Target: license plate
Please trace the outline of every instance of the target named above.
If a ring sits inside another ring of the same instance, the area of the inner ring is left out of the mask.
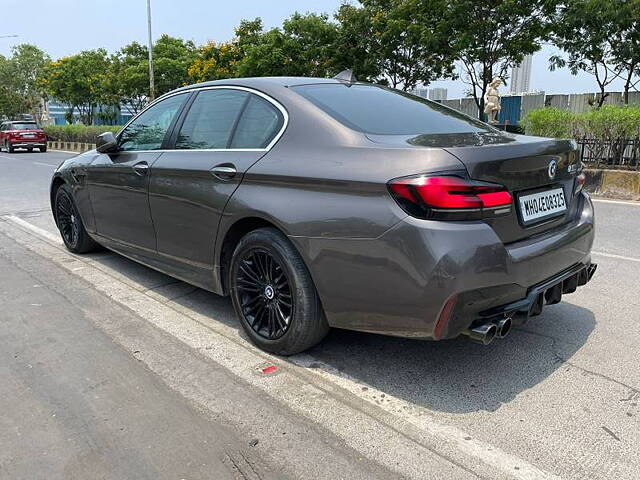
[[[557,189],[548,190],[531,194],[519,196],[519,206],[522,220],[525,225],[541,220],[560,215],[565,212],[567,208],[563,188],[555,188]]]
[[[22,134],[22,137],[25,138],[35,138],[36,135],[34,134]]]

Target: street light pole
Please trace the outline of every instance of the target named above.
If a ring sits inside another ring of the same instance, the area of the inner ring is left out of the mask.
[[[152,30],[151,11],[151,0],[147,0],[148,31],[148,45],[149,67],[149,74],[150,88],[149,99],[152,100],[155,98],[155,82],[154,75],[153,52]]]

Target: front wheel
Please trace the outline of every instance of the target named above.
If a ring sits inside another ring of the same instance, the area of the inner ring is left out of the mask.
[[[97,249],[98,245],[88,234],[85,229],[75,204],[70,188],[66,185],[61,185],[58,189],[55,196],[54,205],[55,219],[64,243],[67,249],[74,253],[86,253]]]
[[[319,343],[327,333],[329,328],[316,289],[304,262],[292,244],[281,232],[274,228],[262,228],[251,232],[241,239],[233,254],[229,276],[229,284],[234,307],[243,328],[253,343],[265,351],[281,355],[292,355],[305,350]]]
[[[39,150],[41,153],[46,153],[47,151],[47,147],[45,146],[46,147],[40,147]]]
[[[14,146],[10,144],[12,143],[7,143],[7,149],[8,153],[14,153],[15,151],[15,147],[12,147]]]

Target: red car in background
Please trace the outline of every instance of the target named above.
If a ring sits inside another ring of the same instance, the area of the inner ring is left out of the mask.
[[[31,153],[34,148],[38,148],[41,152],[46,152],[47,148],[47,139],[46,134],[34,121],[8,121],[2,123],[0,127],[0,148],[12,153],[19,148],[27,149]]]

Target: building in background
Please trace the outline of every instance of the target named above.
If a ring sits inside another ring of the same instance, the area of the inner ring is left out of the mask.
[[[447,100],[447,88],[437,87],[429,90],[429,93],[428,98],[433,101],[442,101]]]
[[[45,107],[46,109],[49,124],[62,125],[68,124],[68,115],[69,107],[65,104],[54,100],[50,100]],[[128,122],[134,115],[134,114],[127,105],[121,105],[115,115],[115,125],[122,125]],[[96,125],[110,123],[102,119],[100,113],[103,109],[103,107],[97,106],[94,123]],[[73,123],[78,123],[80,114],[77,108],[74,108],[73,113]]]
[[[530,92],[530,84],[533,55],[526,55],[523,60],[522,63],[514,67],[512,70],[510,88],[510,93],[515,94]]]

